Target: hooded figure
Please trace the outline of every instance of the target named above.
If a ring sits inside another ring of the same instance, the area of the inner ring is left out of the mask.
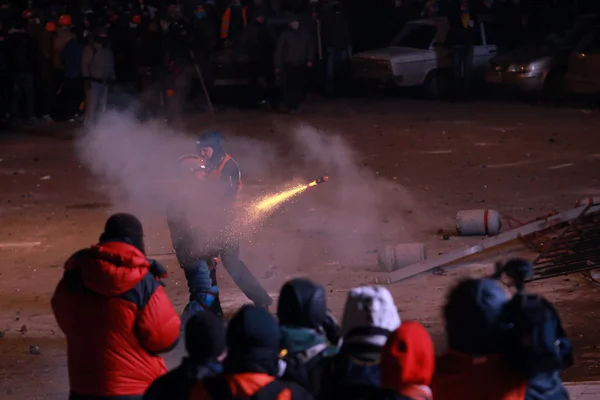
[[[429,386],[434,372],[434,346],[431,337],[426,329],[416,321],[409,321],[403,323],[389,338],[382,352],[381,361],[381,387],[389,392],[382,396],[387,399],[404,400],[422,400],[431,399],[431,390]]]
[[[281,350],[281,332],[274,317],[262,308],[247,305],[241,308],[229,323],[227,334],[227,341],[228,353],[223,365],[223,373],[213,378],[208,378],[196,384],[192,390],[190,400],[224,400],[236,398],[254,398],[274,400],[296,400],[313,398],[303,388],[292,383],[284,383],[276,378],[279,368],[279,354]]]
[[[277,312],[283,337],[283,344],[286,354],[284,359],[286,366],[281,377],[283,380],[296,382],[316,395],[319,390],[319,384],[322,362],[323,358],[335,355],[338,351],[337,346],[331,345],[327,337],[327,326],[339,329],[333,318],[327,310],[325,289],[307,279],[297,278],[286,282],[281,290],[279,299]],[[337,343],[337,337],[332,339]]]
[[[59,327],[66,334],[70,391],[70,399],[109,399],[119,396],[128,396],[132,399],[141,399],[144,393],[152,382],[167,371],[164,361],[157,354],[171,350],[176,344],[179,336],[180,320],[158,279],[166,275],[166,270],[157,263],[145,258],[142,225],[137,218],[129,214],[115,214],[108,219],[99,244],[79,251],[69,258],[65,265],[65,272],[51,300],[52,308]]]
[[[509,295],[500,282],[490,279],[466,279],[458,284],[450,293],[444,312],[449,350],[436,361],[436,370],[432,382],[434,399],[525,399],[527,381],[510,367],[501,354],[503,337],[507,331],[500,321],[501,311],[509,300]]]
[[[200,312],[193,315],[185,327],[185,339],[188,356],[183,359],[181,365],[155,381],[150,387],[144,396],[144,400],[187,400],[195,383],[209,376],[214,376],[221,372],[222,368],[218,361],[225,351],[225,328],[221,319],[211,313]]]
[[[323,399],[362,398],[369,398],[375,388],[380,386],[380,367],[381,351],[391,333],[400,326],[401,322],[392,296],[386,288],[381,286],[363,286],[351,290],[346,301],[342,322],[343,343],[338,355],[326,360],[321,379],[321,389],[319,397]]]
[[[231,215],[233,211],[237,195],[242,185],[241,175],[239,167],[235,160],[224,151],[222,144],[223,138],[219,132],[210,131],[201,135],[196,142],[198,155],[204,160],[204,182],[198,184],[202,189],[204,199],[193,204],[193,209],[202,208],[205,215],[198,223],[202,228],[194,239],[193,245],[200,249],[210,249],[211,255],[220,255],[223,265],[234,281],[247,297],[257,305],[263,307],[268,307],[273,303],[269,295],[252,274],[244,262],[239,259],[239,244],[235,237],[227,232]],[[216,276],[212,286],[217,285]]]

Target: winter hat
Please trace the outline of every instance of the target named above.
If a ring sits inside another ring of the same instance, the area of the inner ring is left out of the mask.
[[[265,309],[251,305],[246,305],[240,309],[234,317],[230,321],[227,332],[227,344],[229,353],[244,352],[254,349],[272,350],[278,354],[280,347],[281,332],[275,318]]]
[[[409,321],[404,323],[391,334],[382,352],[380,367],[381,379],[381,386],[386,389],[390,389],[400,393],[402,387],[408,384],[429,386],[434,372],[435,357],[433,342],[429,333],[421,324],[415,321]]]
[[[308,279],[300,278],[296,278],[285,283],[281,290],[278,303],[277,314],[281,325],[288,325],[316,329],[320,328],[327,317],[326,295],[325,290],[322,286],[314,283]]]
[[[500,320],[502,309],[509,299],[509,295],[502,287],[500,282],[488,278],[484,279],[467,279],[457,284],[450,293],[444,309],[444,315],[449,347],[455,350],[468,354],[485,355],[498,352],[501,345],[501,340],[505,330]]]
[[[100,237],[100,242],[104,242],[114,240],[125,240],[142,252],[145,253],[145,248],[143,240],[144,235],[142,225],[138,218],[130,214],[124,213],[118,213],[112,215],[107,221],[103,232]]]
[[[224,370],[230,373],[255,372],[263,372],[276,377],[279,368],[278,361],[282,337],[279,326],[275,318],[265,309],[252,305],[246,305],[239,310],[229,323],[227,331],[227,340],[228,354],[224,364]]]
[[[211,312],[200,311],[192,316],[187,323],[185,327],[185,343],[186,349],[191,359],[199,362],[215,360],[224,353],[226,348],[225,337],[225,328],[222,320]]]
[[[392,296],[387,288],[380,286],[364,286],[351,289],[348,295],[342,319],[342,334],[344,338],[343,346],[355,344],[369,352],[375,351],[379,352],[381,348],[386,342],[390,333],[399,327],[401,323],[400,317]]]

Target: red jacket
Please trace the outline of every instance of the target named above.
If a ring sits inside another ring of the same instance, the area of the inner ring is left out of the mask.
[[[176,345],[180,328],[180,320],[162,287],[149,270],[150,265],[144,254],[129,244],[118,242],[105,242],[77,252],[66,262],[64,275],[57,287],[51,302],[54,314],[59,326],[67,337],[69,377],[71,392],[82,396],[115,396],[142,395],[153,381],[167,371],[164,361],[157,353],[169,350]]]
[[[455,399],[468,400],[478,400],[482,399],[493,400],[524,400],[528,382],[511,369],[499,355],[475,358],[469,355],[449,350],[447,353],[438,358],[432,382],[433,395],[435,400],[451,400]]]

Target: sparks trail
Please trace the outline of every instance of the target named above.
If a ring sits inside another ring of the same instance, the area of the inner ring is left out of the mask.
[[[305,190],[310,187],[316,186],[327,181],[328,177],[326,175],[307,184],[303,184],[288,190],[270,196],[266,198],[253,205],[253,211],[266,211],[272,209],[278,205],[290,199],[299,194]]]
[[[303,192],[310,187],[313,187],[325,182],[329,179],[326,175],[309,183],[296,186],[292,188],[262,198],[250,204],[246,209],[241,221],[238,219],[238,225],[236,229],[255,231],[260,228],[260,222],[269,216],[278,207],[285,202],[290,200]]]

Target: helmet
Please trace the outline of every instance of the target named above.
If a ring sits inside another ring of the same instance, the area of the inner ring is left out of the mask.
[[[58,24],[61,26],[70,26],[72,25],[72,21],[71,16],[67,14],[64,14],[60,16],[58,20]]]
[[[33,13],[30,9],[26,9],[21,13],[21,17],[25,19],[29,19],[33,17]]]
[[[212,147],[215,152],[221,149],[223,138],[220,132],[214,131],[207,131],[198,137],[196,141],[197,149],[199,150],[203,147]]]
[[[325,289],[320,285],[314,283],[307,279],[297,278],[289,281],[282,287],[279,299],[277,313],[279,320],[282,325],[290,325],[315,329],[320,329],[327,318],[326,297]]]
[[[133,24],[140,25],[142,23],[142,19],[141,15],[134,15],[133,17],[132,15],[131,21]]]
[[[46,31],[51,33],[56,31],[57,29],[57,25],[54,21],[50,21],[45,25],[45,29]]]

